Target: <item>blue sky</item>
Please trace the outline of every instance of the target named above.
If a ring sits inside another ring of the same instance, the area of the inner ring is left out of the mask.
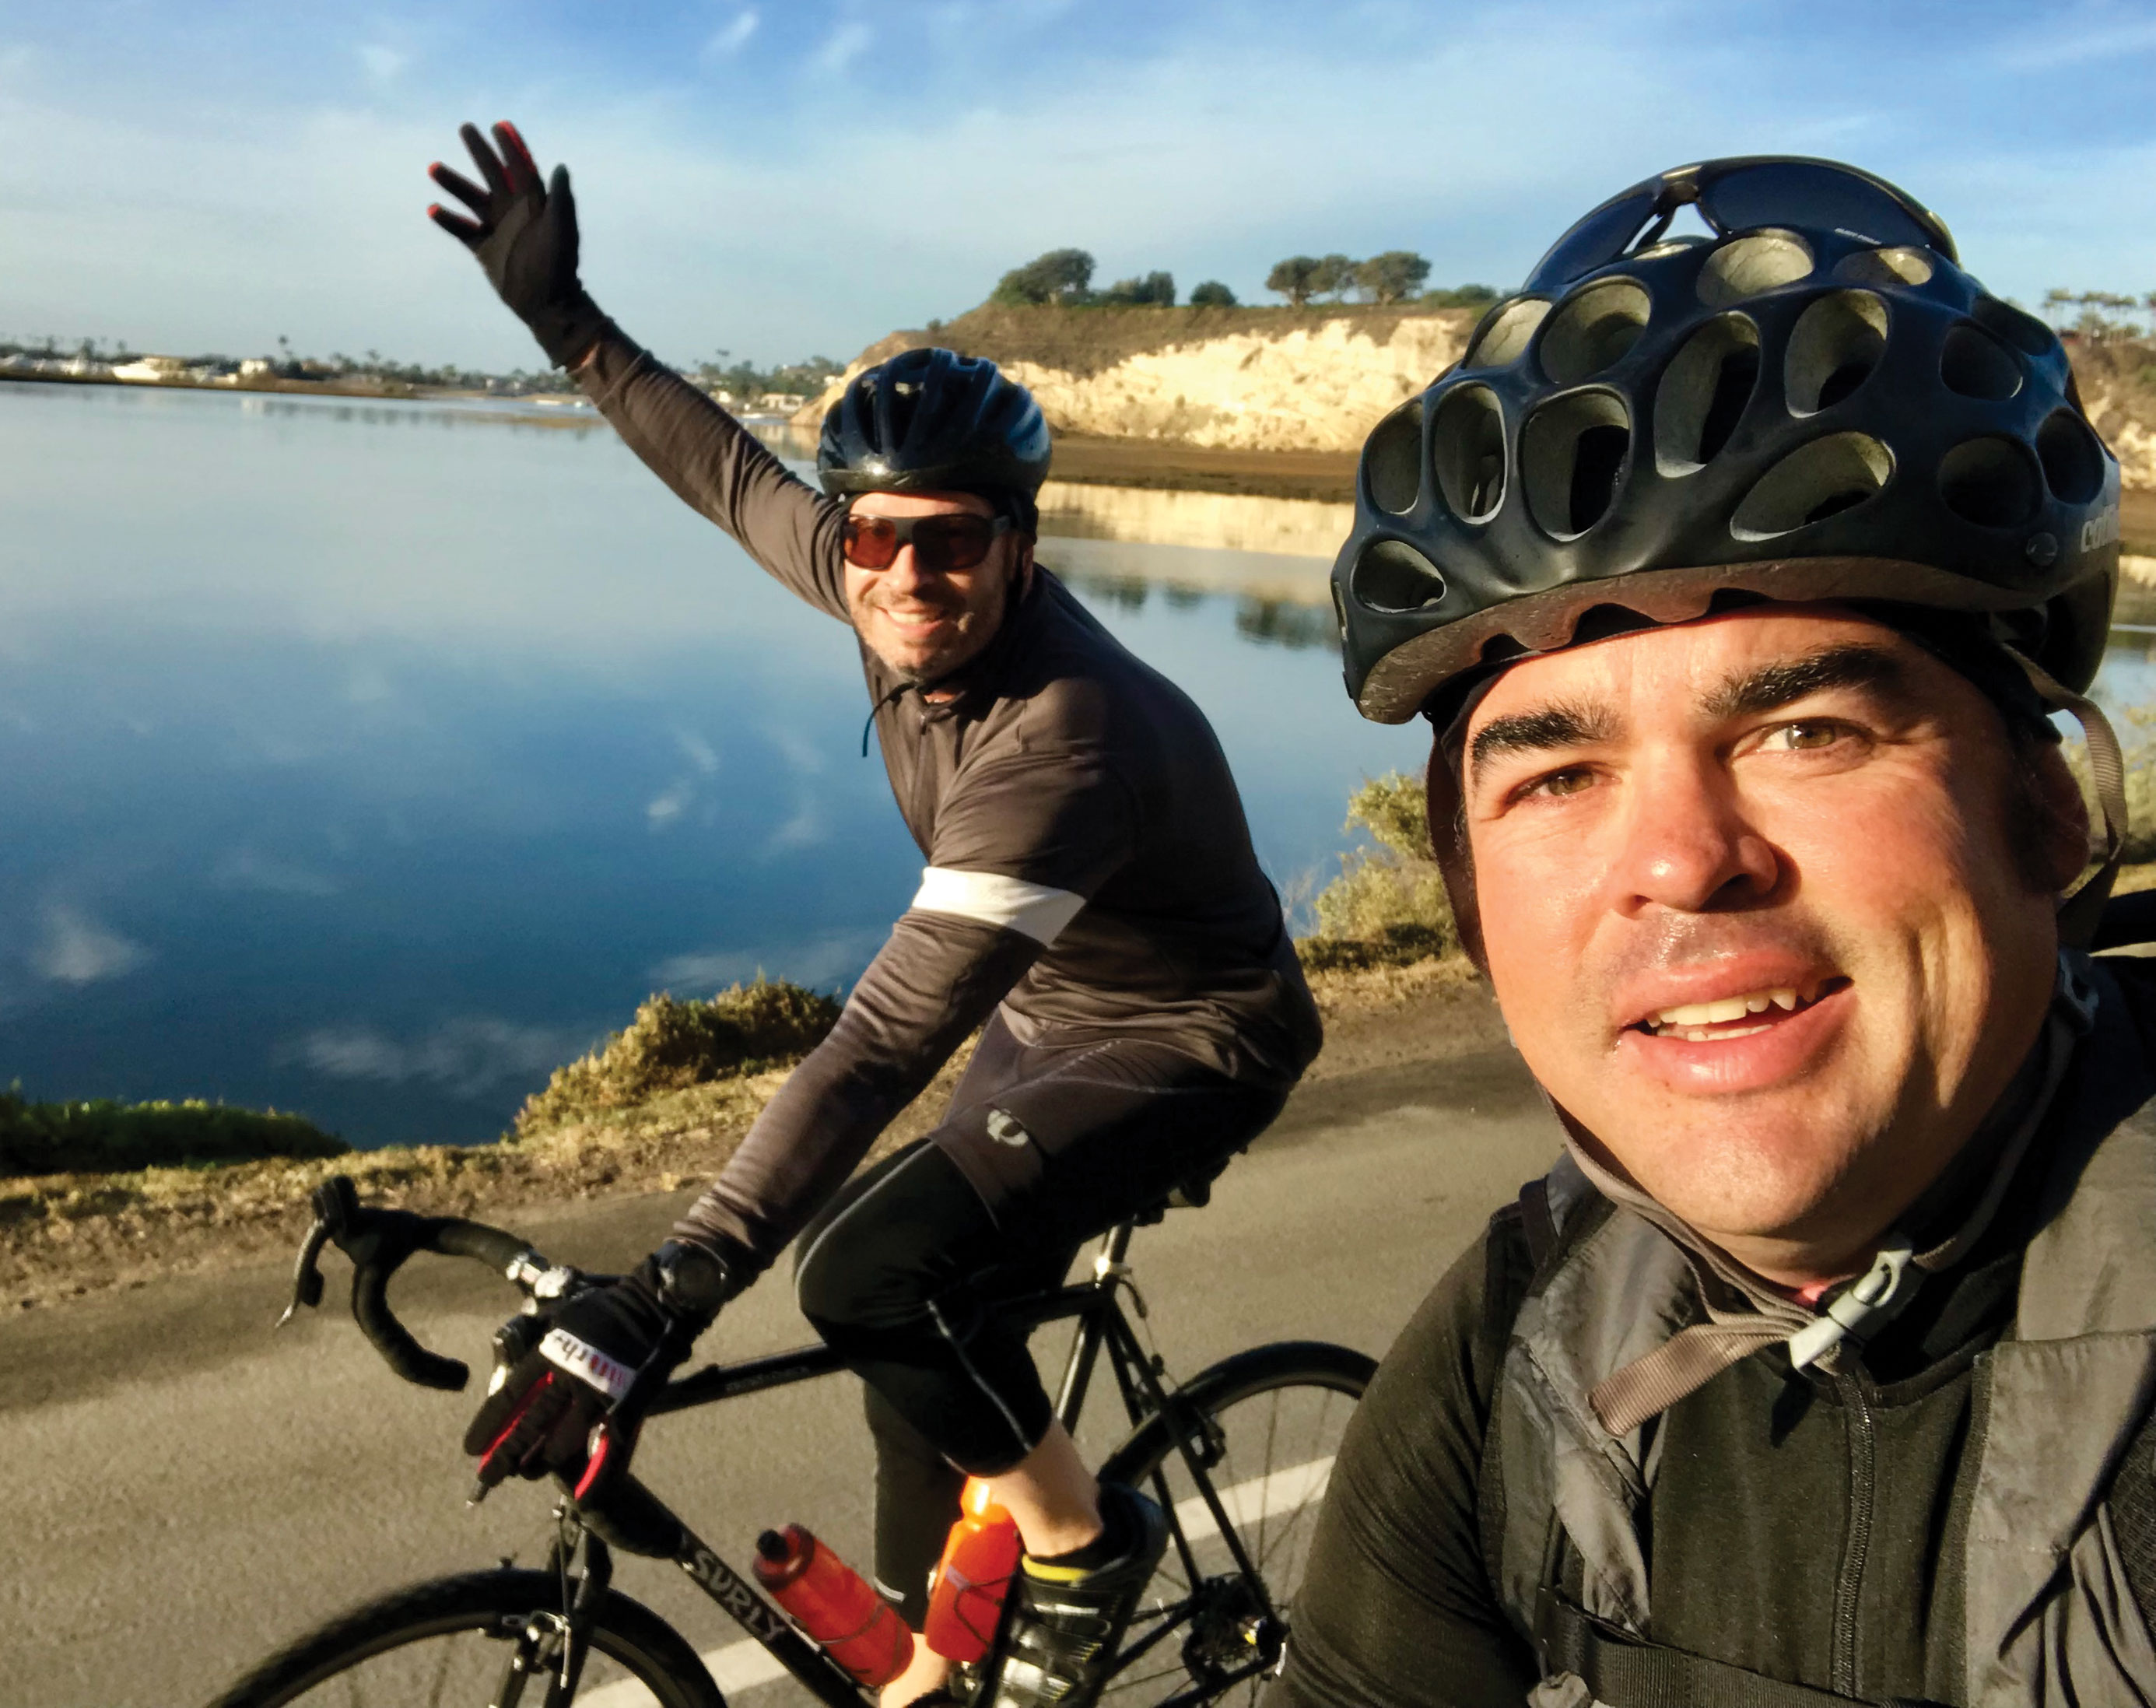
[[[1183,288],[1213,276],[1257,300],[1269,264],[1286,253],[1416,249],[1440,282],[1513,282],[1572,217],[1640,176],[1702,155],[1777,151],[1848,157],[1897,180],[1947,217],[1972,268],[1996,290],[2033,302],[2051,285],[2147,292],[2156,276],[2156,2],[2048,5],[1548,0],[1527,6],[1269,0],[675,0],[675,3],[245,4],[223,0],[22,0],[0,11],[0,336],[124,336],[148,349],[350,351],[509,367],[535,357],[463,253],[424,220],[428,161],[455,156],[458,121],[515,117],[543,160],[571,163],[584,217],[587,283],[629,331],[676,362],[725,349],[764,362],[818,352],[844,358],[887,330],[963,311],[1009,266],[1065,244],[1091,249],[1104,280],[1165,267]]]

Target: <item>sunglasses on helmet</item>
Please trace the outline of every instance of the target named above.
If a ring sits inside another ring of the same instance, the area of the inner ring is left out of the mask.
[[[1539,260],[1523,287],[1527,293],[1546,293],[1660,240],[1681,208],[1691,205],[1718,235],[1771,225],[1840,231],[1882,247],[1924,246],[1958,264],[1956,245],[1944,223],[1894,185],[1856,168],[1829,161],[1790,156],[1747,156],[1714,161],[1660,174],[1607,201],[1577,222]]]
[[[878,571],[891,567],[902,546],[912,546],[920,568],[937,572],[970,569],[983,562],[995,537],[1014,526],[1009,516],[986,517],[962,513],[900,518],[849,514],[843,525],[843,549],[846,562],[858,567]]]

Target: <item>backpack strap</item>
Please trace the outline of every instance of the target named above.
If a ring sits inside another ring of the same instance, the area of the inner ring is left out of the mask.
[[[1570,1673],[1583,1681],[1597,1708],[1662,1708],[1662,1705],[1683,1704],[1688,1708],[1848,1708],[1851,1703],[1870,1704],[1870,1708],[1927,1708],[1911,1698],[1885,1704],[1785,1682],[1675,1648],[1634,1639],[1594,1618],[1546,1587],[1538,1596],[1535,1635],[1547,1671]]]

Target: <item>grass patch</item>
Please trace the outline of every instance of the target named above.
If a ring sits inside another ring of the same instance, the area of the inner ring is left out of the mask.
[[[266,1158],[321,1158],[344,1155],[351,1146],[297,1116],[244,1110],[200,1100],[127,1105],[108,1100],[83,1102],[31,1102],[23,1097],[18,1085],[0,1095],[0,1176],[20,1177],[90,1172],[126,1172],[162,1167],[194,1167]]]
[[[660,1095],[716,1080],[752,1075],[798,1060],[814,1048],[835,1024],[842,1006],[834,998],[785,981],[767,981],[760,976],[752,984],[735,986],[707,1000],[680,1000],[663,992],[647,998],[628,1028],[610,1036],[598,1049],[557,1070],[545,1088],[528,1100],[515,1120],[517,1137],[602,1113],[639,1105]]]

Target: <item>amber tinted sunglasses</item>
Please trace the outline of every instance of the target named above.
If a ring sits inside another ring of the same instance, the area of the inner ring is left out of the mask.
[[[937,572],[971,569],[985,559],[995,537],[1013,527],[1011,519],[962,513],[902,518],[849,515],[844,522],[843,548],[847,562],[860,567],[878,571],[891,567],[902,546],[912,546],[920,568]]]

